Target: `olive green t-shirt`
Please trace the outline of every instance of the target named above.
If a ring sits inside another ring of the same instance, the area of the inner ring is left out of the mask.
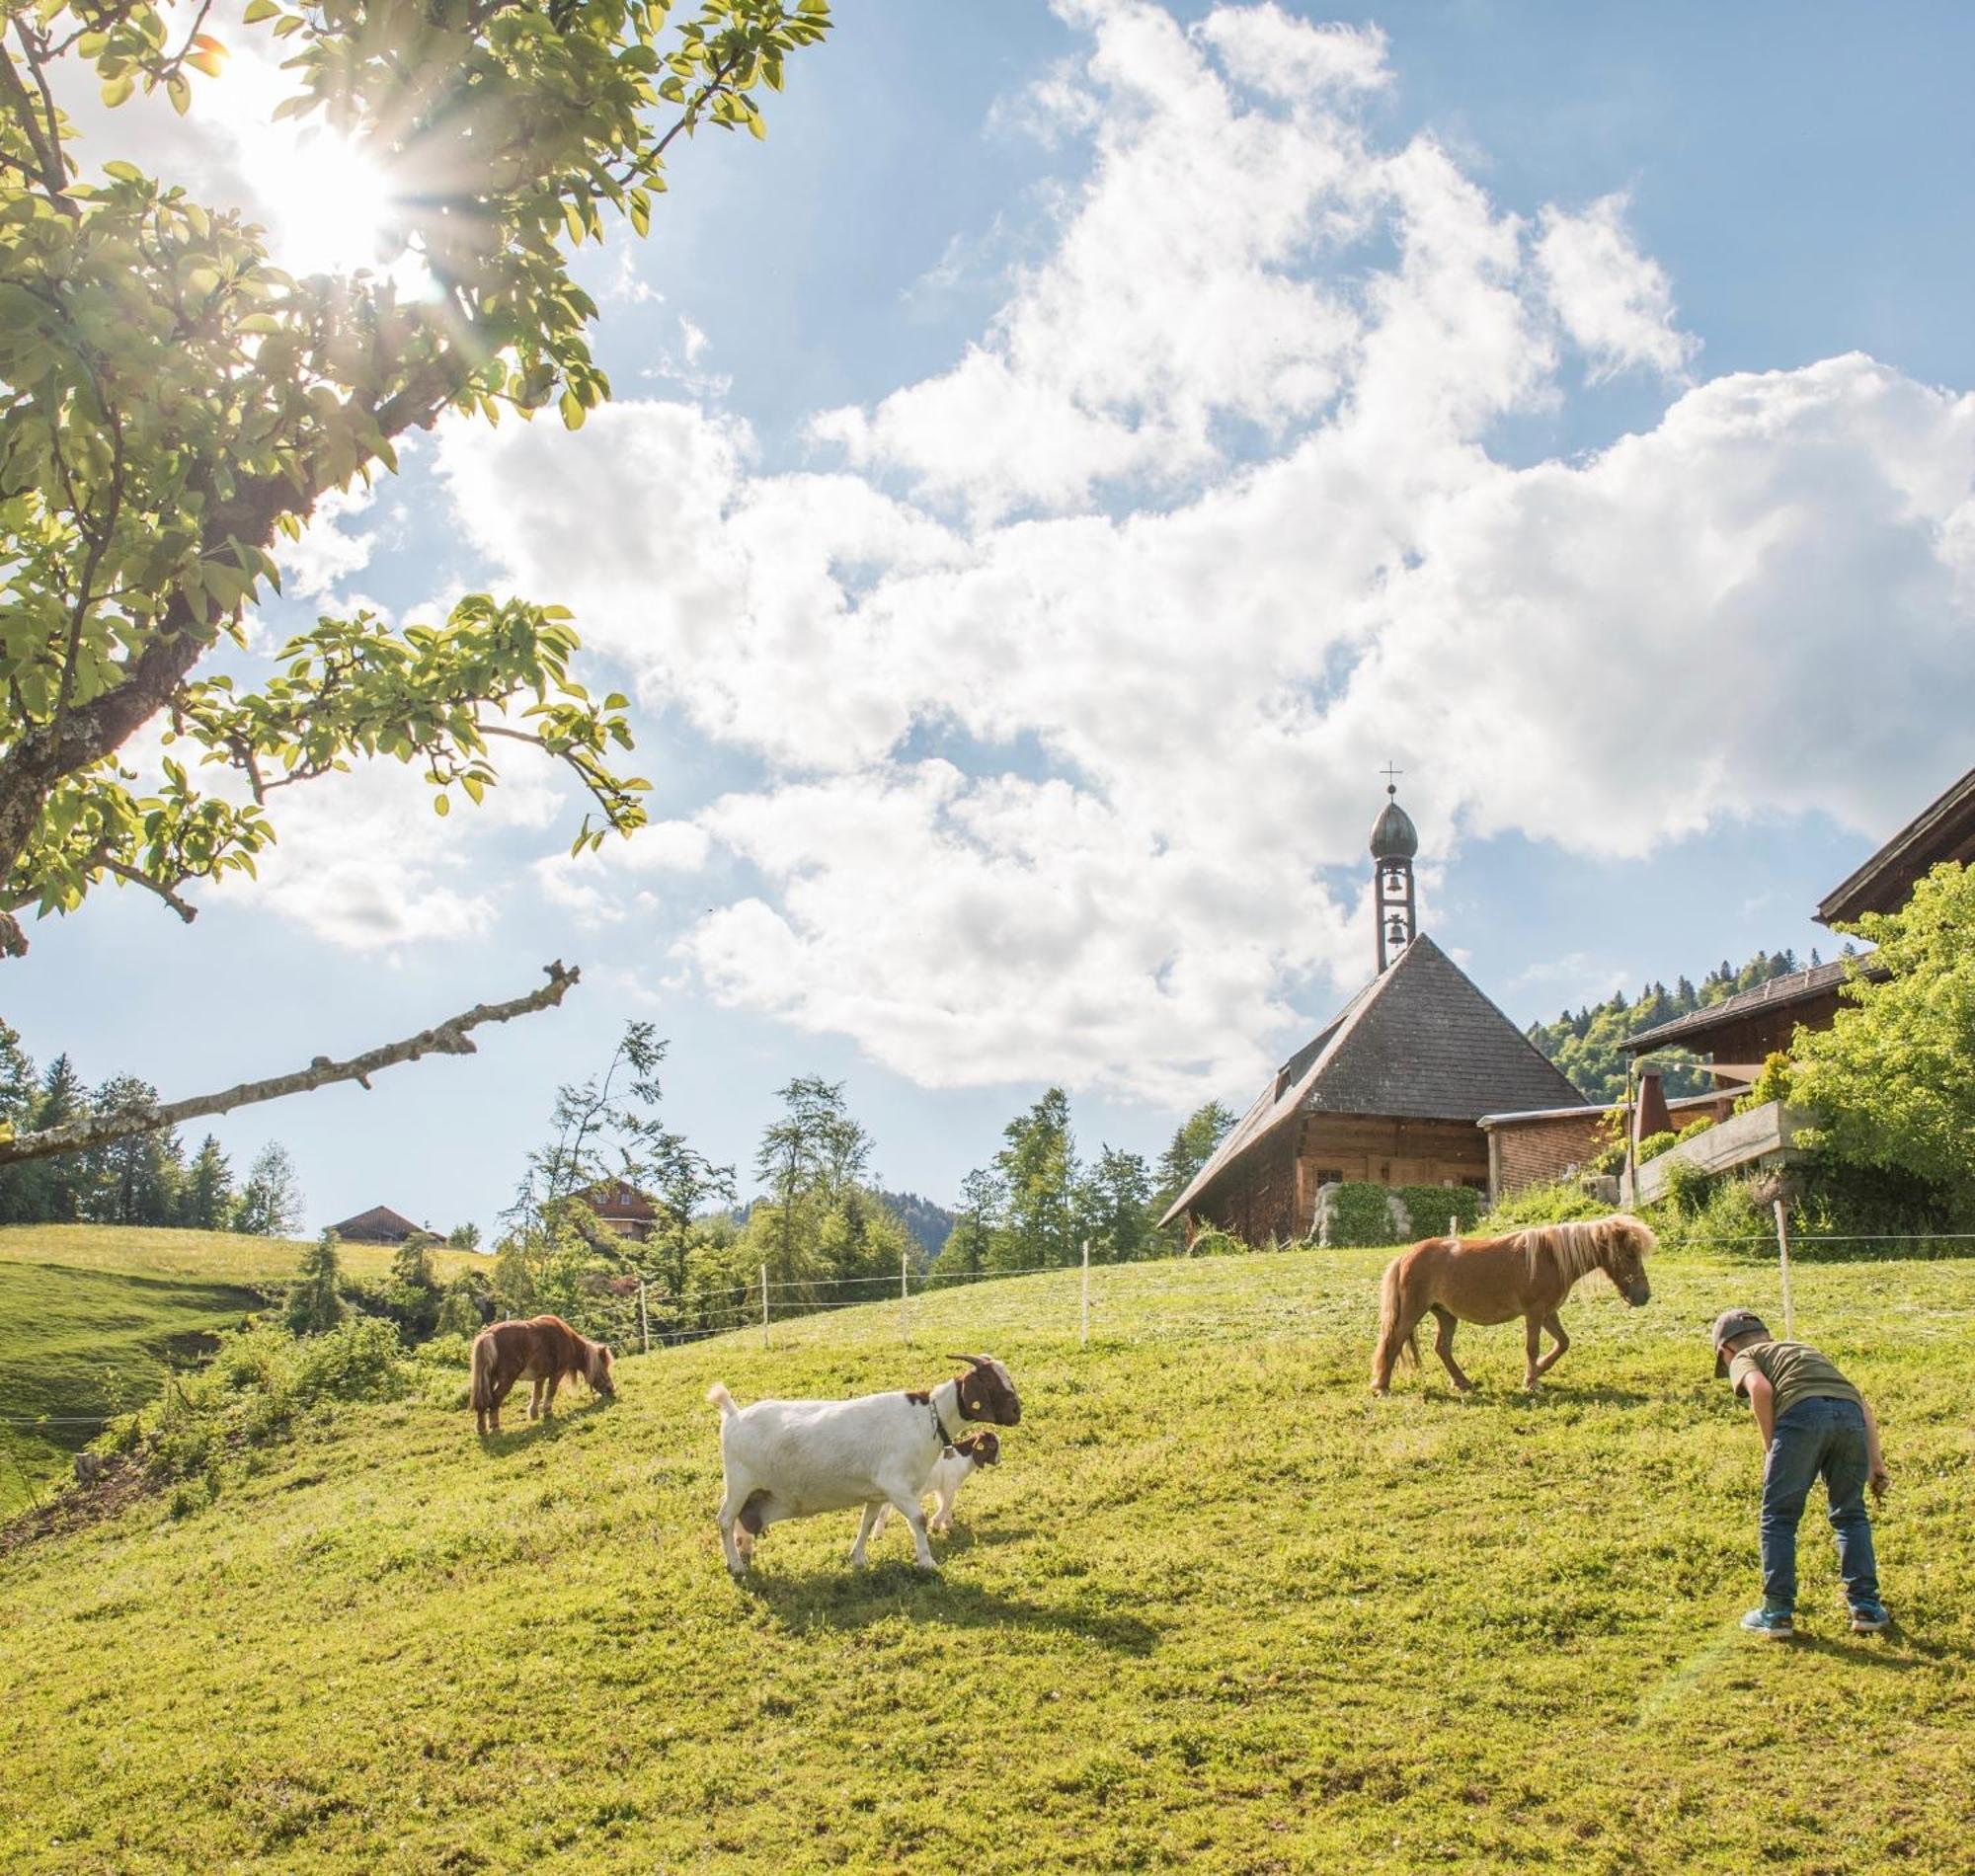
[[[1859,1393],[1825,1356],[1805,1344],[1772,1340],[1738,1351],[1730,1360],[1729,1378],[1734,1392],[1741,1394],[1751,1370],[1762,1373],[1774,1388],[1774,1412],[1778,1419],[1802,1399],[1818,1397],[1842,1399],[1863,1404]]]

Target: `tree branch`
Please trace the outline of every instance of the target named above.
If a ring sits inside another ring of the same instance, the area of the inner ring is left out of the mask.
[[[546,968],[548,983],[526,995],[501,1003],[477,1005],[425,1031],[340,1062],[318,1055],[307,1068],[222,1091],[142,1109],[94,1115],[54,1128],[0,1140],[0,1167],[80,1150],[138,1133],[173,1128],[183,1122],[352,1079],[367,1089],[370,1073],[432,1054],[469,1055],[477,1052],[468,1032],[487,1023],[501,1023],[559,1004],[567,990],[579,981],[580,972],[557,961]]]

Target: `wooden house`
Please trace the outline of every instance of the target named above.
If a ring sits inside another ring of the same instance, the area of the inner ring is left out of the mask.
[[[1718,1077],[1744,1083],[1754,1079],[1770,1053],[1787,1053],[1797,1029],[1821,1030],[1831,1027],[1841,1006],[1840,988],[1848,973],[1846,961],[1837,960],[1778,977],[1710,1006],[1635,1033],[1621,1047],[1635,1058],[1674,1046],[1707,1057]],[[1889,839],[1819,903],[1815,916],[1826,925],[1851,923],[1866,912],[1894,912],[1904,905],[1918,880],[1942,862],[1975,863],[1975,770],[1970,771]]]
[[[576,1195],[592,1212],[600,1224],[617,1236],[641,1243],[650,1239],[656,1224],[657,1213],[650,1198],[621,1178],[601,1182]]]
[[[1304,1237],[1312,1229],[1319,1186],[1345,1180],[1388,1185],[1489,1185],[1488,1137],[1477,1124],[1483,1115],[1512,1108],[1585,1108],[1585,1098],[1428,936],[1415,933],[1411,863],[1417,844],[1411,823],[1393,800],[1381,817],[1373,840],[1382,967],[1378,976],[1282,1066],[1160,1221],[1185,1220],[1190,1231],[1211,1224],[1254,1244]]]
[[[387,1207],[377,1206],[329,1227],[345,1243],[392,1246],[400,1245],[423,1228]]]

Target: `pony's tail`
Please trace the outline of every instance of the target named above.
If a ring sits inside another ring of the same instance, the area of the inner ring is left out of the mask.
[[[1382,1352],[1389,1346],[1401,1314],[1401,1267],[1404,1257],[1395,1257],[1387,1266],[1382,1276],[1381,1290],[1381,1318],[1379,1348]],[[1405,1366],[1416,1369],[1419,1366],[1416,1325],[1405,1338],[1398,1352],[1398,1359]]]
[[[724,1418],[731,1418],[740,1411],[724,1382],[716,1381],[709,1390],[706,1397],[709,1402],[719,1407]]]
[[[471,1367],[470,1407],[476,1414],[491,1410],[493,1405],[491,1375],[495,1358],[495,1351],[491,1336],[483,1335],[475,1340],[471,1352]]]

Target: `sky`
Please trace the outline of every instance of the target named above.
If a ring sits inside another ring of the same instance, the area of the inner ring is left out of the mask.
[[[444,425],[371,492],[327,503],[257,627],[261,642],[360,602],[404,620],[483,589],[574,607],[591,687],[629,692],[655,825],[573,862],[581,803],[546,765],[512,764],[482,811],[436,819],[414,772],[388,764],[287,795],[263,878],[202,891],[189,928],[146,896],[105,890],[6,970],[0,1007],[40,1060],[66,1048],[89,1079],[134,1071],[170,1098],[354,1052],[530,986],[556,957],[584,972],[561,1010],[481,1034],[480,1053],[232,1115],[214,1128],[240,1167],[272,1136],[296,1158],[313,1228],[372,1205],[491,1232],[560,1083],[596,1072],[627,1018],[668,1037],[667,1115],[741,1179],[791,1076],[842,1079],[886,1184],[945,1202],[1048,1084],[1067,1087],[1080,1142],[1154,1153],[1205,1098],[1236,1107],[1374,969],[1366,844],[1390,761],[1421,834],[1420,920],[1519,1024],[1765,949],[1836,944],[1809,916],[1818,898],[1975,760],[1975,352],[1968,8],[1409,4],[1344,18],[1290,6],[853,0],[767,105],[767,141],[706,133],[679,152],[651,233],[581,254],[616,400],[584,427]],[[266,122],[279,81],[237,26],[233,66],[187,121],[78,107],[95,158],[135,154],[267,217],[278,256],[334,265],[361,229],[362,176]]]

